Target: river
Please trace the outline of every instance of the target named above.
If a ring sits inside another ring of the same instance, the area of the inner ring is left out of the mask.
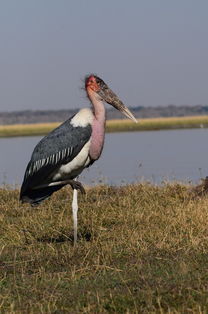
[[[150,181],[154,183],[160,183],[167,180],[169,181],[198,182],[200,178],[208,175],[208,147],[207,143],[208,137],[208,129],[187,129],[185,130],[148,131],[140,132],[134,132],[112,133],[106,134],[105,146],[101,158],[88,169],[84,171],[79,180],[86,184],[90,185],[100,183],[112,184],[117,185],[145,181]],[[0,138],[0,185],[4,184],[17,185],[21,184],[26,166],[29,160],[34,147],[42,137],[36,136],[34,137],[26,137],[4,138]]]

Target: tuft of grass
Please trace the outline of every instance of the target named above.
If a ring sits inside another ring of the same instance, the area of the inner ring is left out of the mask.
[[[0,313],[147,313],[154,312],[167,313],[199,313],[208,311],[208,272],[207,268],[208,258],[208,198],[194,200],[187,198],[188,187],[175,183],[156,186],[144,183],[119,187],[100,186],[88,189],[86,196],[79,195],[79,241],[75,248],[72,244],[72,223],[71,208],[72,194],[69,188],[64,188],[39,206],[33,208],[18,201],[18,190],[0,189],[0,219],[1,223],[0,236],[1,241],[0,252]]]
[[[106,131],[109,132],[137,131],[156,130],[174,129],[189,128],[208,128],[208,116],[192,116],[190,117],[182,117],[160,118],[142,119],[138,119],[138,124],[134,123],[130,120],[125,119],[123,120],[108,120],[106,124]],[[20,124],[14,125],[0,125],[0,137],[21,136],[44,135],[48,133],[61,123],[55,123]]]

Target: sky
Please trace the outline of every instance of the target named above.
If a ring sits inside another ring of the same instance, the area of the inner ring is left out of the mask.
[[[108,0],[102,1],[96,0],[0,0],[0,111],[79,108],[89,105],[83,90],[83,79],[87,73],[95,73],[103,79],[120,97],[127,106],[151,106],[208,104],[208,42],[207,38],[208,26],[208,0],[128,0]]]

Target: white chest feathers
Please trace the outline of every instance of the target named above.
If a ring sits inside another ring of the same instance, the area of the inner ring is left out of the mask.
[[[94,116],[93,115],[92,111],[88,108],[83,108],[85,109],[81,109],[72,119],[70,123],[75,127],[85,127],[89,124],[92,124]]]

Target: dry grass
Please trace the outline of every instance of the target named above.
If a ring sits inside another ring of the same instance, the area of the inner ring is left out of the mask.
[[[0,285],[1,292],[0,313],[156,313],[204,313],[208,311],[208,272],[207,268],[208,258],[208,199],[187,200],[187,187],[177,184],[168,184],[158,187],[147,184],[138,184],[119,188],[102,186],[87,190],[87,196],[80,196],[79,225],[79,241],[77,247],[72,247],[72,219],[70,211],[71,196],[68,187],[57,193],[50,199],[35,209],[18,203],[18,190],[0,189],[1,250],[0,269],[1,278]]]
[[[36,124],[27,124],[7,125],[0,125],[0,137],[23,136],[42,135],[49,133],[52,129],[56,128],[60,123],[38,123]]]
[[[164,118],[144,119],[140,119],[138,124],[134,123],[130,120],[111,120],[107,121],[107,132],[133,131],[155,130],[172,129],[189,128],[193,128],[208,127],[208,116],[197,116],[193,117],[178,117]],[[21,136],[42,135],[46,134],[59,125],[60,123],[55,123],[30,124],[5,125],[0,126],[0,137],[17,136]]]
[[[138,119],[138,124],[132,123],[132,121],[128,119],[129,120],[111,120],[107,121],[107,131],[111,132],[128,131],[135,131],[154,130],[175,129],[208,127],[208,116],[193,116],[191,117],[176,117],[160,118]]]

